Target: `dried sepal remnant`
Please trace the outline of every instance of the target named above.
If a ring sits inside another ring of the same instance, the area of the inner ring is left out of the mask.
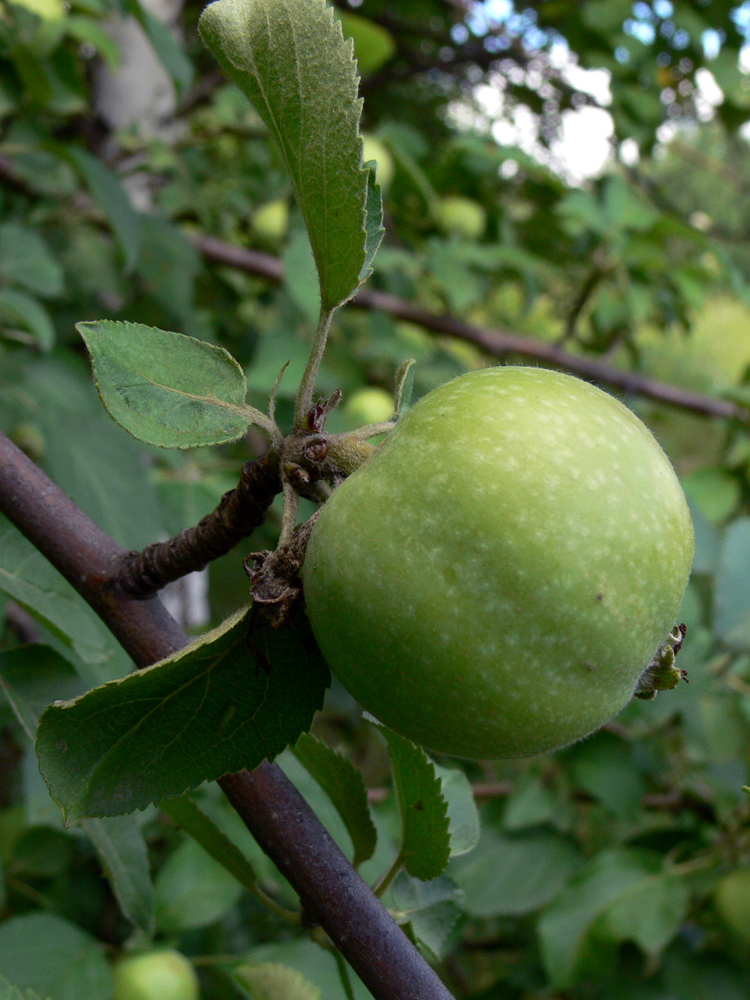
[[[658,649],[652,661],[638,680],[634,696],[644,700],[653,700],[659,691],[676,689],[681,679],[687,681],[687,671],[679,669],[675,664],[675,659],[682,646],[687,629],[685,624],[675,625],[666,640]]]

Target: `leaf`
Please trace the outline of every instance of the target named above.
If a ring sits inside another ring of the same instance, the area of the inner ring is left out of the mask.
[[[577,784],[605,806],[609,811],[623,819],[633,819],[640,808],[642,797],[646,791],[633,758],[633,751],[630,745],[621,739],[607,732],[600,731],[587,740],[573,746],[565,753],[570,775]]]
[[[33,912],[6,920],[0,927],[0,967],[4,976],[21,990],[30,989],[42,997],[52,996],[57,1000],[111,1000],[114,987],[112,974],[101,944],[91,936],[70,922],[49,913]]]
[[[202,266],[201,257],[179,227],[167,219],[155,215],[143,214],[141,218],[141,245],[137,268],[137,274],[150,294],[170,315],[178,318],[184,328],[195,321],[195,283]]]
[[[39,716],[54,699],[73,698],[85,692],[85,683],[78,675],[71,664],[47,645],[31,643],[16,648],[0,651],[0,689],[30,743],[35,742]]]
[[[252,417],[244,402],[247,386],[243,370],[225,349],[189,337],[137,324],[103,320],[76,324],[90,353],[98,390],[106,408],[115,421],[140,440],[163,447],[186,448],[235,441],[245,433]]]
[[[141,549],[166,535],[159,502],[142,446],[122,433],[95,399],[94,414],[62,411],[50,401],[44,406],[40,418],[46,446],[46,470],[59,487],[72,498],[93,521],[126,549]],[[178,531],[187,524],[198,522],[183,521]]]
[[[151,877],[147,846],[137,818],[133,816],[119,816],[104,818],[90,818],[82,821],[83,828],[96,849],[123,915],[133,924],[149,936],[153,935],[155,928],[155,907],[154,888]]]
[[[714,628],[719,638],[736,648],[745,648],[750,645],[750,571],[750,517],[741,517],[732,522],[726,530],[720,551],[715,580],[714,603]]]
[[[234,842],[207,816],[188,795],[165,800],[159,806],[165,812],[202,847],[204,851],[220,864],[244,887],[251,890],[257,886],[257,876],[251,864]]]
[[[51,254],[42,238],[33,230],[15,221],[0,223],[0,271],[4,283],[15,283],[29,291],[44,297],[59,295],[63,290],[63,270]]]
[[[172,78],[181,93],[191,86],[194,75],[193,65],[180,46],[169,28],[137,0],[124,0],[124,8],[134,16],[146,33],[160,61]]]
[[[282,259],[284,267],[284,286],[293,301],[300,309],[308,320],[312,328],[316,327],[320,310],[320,294],[319,285],[316,279],[316,266],[309,238],[304,228],[299,227],[292,234],[282,251]],[[290,372],[288,381],[298,383],[300,379],[296,377]],[[305,348],[305,364],[309,351],[309,347]]]
[[[84,664],[74,663],[89,684],[97,684],[110,679],[114,673],[122,673],[123,665],[127,660],[109,632],[94,613],[72,587],[16,528],[0,516],[0,590],[8,595],[80,657]]]
[[[471,851],[477,844],[480,836],[480,820],[470,783],[463,771],[456,767],[447,768],[434,764],[435,773],[440,778],[442,795],[446,799],[449,822],[450,848],[451,858]]]
[[[92,197],[106,215],[123,254],[127,272],[133,271],[139,256],[141,236],[141,220],[117,175],[98,159],[79,147],[69,147],[67,152],[86,182]]]
[[[364,716],[382,732],[388,743],[402,828],[401,856],[407,872],[417,878],[426,881],[435,878],[445,870],[450,856],[450,843],[448,805],[442,791],[442,783],[436,772],[436,767],[422,748],[392,731],[369,715]]]
[[[399,923],[411,930],[413,937],[431,953],[435,960],[440,960],[451,935],[463,917],[461,906],[465,893],[449,878],[441,876],[427,883],[408,876],[403,870],[393,882],[393,894],[396,911],[395,916]]]
[[[336,15],[341,21],[344,37],[353,39],[358,70],[364,75],[375,72],[395,55],[396,47],[393,37],[385,28],[366,18],[350,12],[343,12],[337,11]]]
[[[132,923],[151,935],[154,929],[154,899],[147,848],[140,827],[131,816],[108,819],[90,819],[82,822],[83,829],[96,848],[121,910]],[[31,744],[35,743],[39,716],[53,700],[74,697],[83,692],[82,682],[69,663],[47,646],[29,644],[17,649],[0,652],[0,687]]]
[[[27,990],[22,993],[20,989],[12,984],[0,973],[0,1000],[41,1000],[38,993],[32,990]],[[51,1000],[48,996],[46,1000]]]
[[[367,232],[369,170],[362,166],[362,142],[358,129],[362,103],[357,97],[358,80],[351,41],[344,42],[341,27],[324,0],[217,0],[206,8],[198,24],[203,38],[227,74],[250,99],[278,143],[308,229],[320,281],[322,310],[327,313],[350,297],[360,283],[379,240],[374,220]]]
[[[55,336],[55,328],[46,309],[36,299],[25,293],[13,288],[7,288],[0,291],[0,325],[15,325],[19,323],[34,336],[37,346],[44,351],[48,351],[54,346]]]
[[[623,847],[602,852],[573,878],[541,916],[538,926],[543,963],[553,985],[560,989],[570,987],[589,972],[599,950],[624,940],[632,940],[649,953],[656,954],[675,935],[684,916],[689,899],[686,886],[678,877],[663,871],[661,858],[649,852]]]
[[[465,892],[465,909],[473,916],[483,918],[523,915],[534,911],[547,904],[580,866],[581,855],[571,841],[548,829],[534,831],[526,830],[519,836],[503,835],[490,826],[484,826],[477,849],[451,863],[450,875]]]
[[[233,970],[232,978],[238,986],[249,993],[253,1000],[323,1000],[320,991],[296,970],[284,965],[266,962],[253,965],[240,965]]]
[[[398,369],[396,374],[395,411],[398,418],[404,415],[410,406],[413,393],[414,378],[416,365],[415,359],[411,358],[401,364]]]
[[[291,750],[294,755],[318,783],[329,797],[343,820],[354,847],[353,865],[357,867],[374,855],[377,839],[377,833],[370,814],[365,785],[361,772],[354,767],[349,760],[309,733],[304,733]]]
[[[242,886],[226,868],[212,857],[195,840],[187,839],[173,852],[159,870],[155,882],[155,894],[157,925],[160,932],[169,934],[207,926],[222,918],[235,906],[243,892]]]
[[[50,706],[41,717],[37,749],[42,773],[69,823],[84,816],[117,815],[181,794],[223,774],[257,766],[266,758],[272,759],[310,727],[315,710],[320,708],[330,676],[304,619],[285,629],[255,628],[253,642],[270,667],[269,672],[255,662],[247,646],[248,614],[245,608],[173,656],[140,672],[97,688],[77,700]]]

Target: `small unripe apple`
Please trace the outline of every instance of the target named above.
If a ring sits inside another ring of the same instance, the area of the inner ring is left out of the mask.
[[[446,233],[470,240],[477,240],[484,234],[486,227],[486,214],[484,208],[478,203],[472,199],[460,196],[451,196],[439,200],[433,210],[435,220],[440,228]]]
[[[539,368],[507,366],[472,372],[441,386],[419,401],[371,457],[337,488],[321,510],[310,539],[303,569],[304,596],[313,631],[330,668],[361,705],[397,732],[434,751],[474,759],[523,757],[564,746],[598,729],[626,705],[646,676],[648,697],[680,680],[651,676],[654,663],[663,674],[666,653],[678,650],[683,632],[674,628],[694,555],[692,525],[684,495],[668,459],[642,421],[612,396],[578,379]]]
[[[388,188],[394,176],[395,168],[392,154],[382,141],[374,136],[363,133],[363,163],[373,160],[377,161],[376,178],[379,185],[384,190]]]
[[[739,868],[722,877],[716,885],[714,896],[714,904],[717,912],[724,924],[737,939],[746,945],[750,945],[750,868]]]
[[[114,1000],[199,1000],[199,982],[193,966],[184,955],[174,950],[158,950],[125,957],[116,964],[114,972],[115,987]]]
[[[368,386],[357,390],[347,398],[342,409],[346,417],[356,426],[385,422],[393,416],[395,409],[394,397],[384,389],[373,386]]]
[[[281,240],[287,233],[289,219],[289,208],[286,199],[277,199],[263,205],[252,214],[251,219],[252,226],[256,233],[265,239],[274,242]]]

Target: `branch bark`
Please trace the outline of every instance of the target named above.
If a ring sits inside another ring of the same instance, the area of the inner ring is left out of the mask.
[[[252,834],[299,894],[307,915],[319,922],[377,1000],[452,1000],[451,994],[347,860],[304,799],[277,765],[265,762],[258,769],[225,776],[219,783]],[[139,667],[145,667],[183,647],[189,641],[157,597],[135,601],[107,584],[125,551],[90,520],[27,456],[0,432],[0,509],[91,605]]]
[[[229,552],[242,539],[248,537],[263,523],[268,509],[275,497],[282,489],[278,468],[277,456],[271,451],[244,465],[238,486],[224,495],[216,509],[201,520],[197,526],[188,528],[166,541],[154,543],[141,552],[137,551],[129,552],[121,559],[114,583],[129,596],[140,598],[153,594],[167,584],[192,572],[202,570],[210,562]]]
[[[570,353],[558,345],[525,337],[510,331],[478,326],[447,314],[437,314],[396,296],[364,286],[351,301],[350,305],[369,310],[379,310],[397,318],[417,324],[434,333],[450,335],[479,347],[494,357],[503,358],[512,355],[538,360],[591,380],[685,410],[703,415],[749,422],[750,415],[746,409],[730,401],[703,395],[656,380],[637,372],[618,370],[599,360]],[[192,236],[193,245],[208,258],[266,278],[277,283],[283,280],[283,264],[273,256],[231,245],[212,237]]]

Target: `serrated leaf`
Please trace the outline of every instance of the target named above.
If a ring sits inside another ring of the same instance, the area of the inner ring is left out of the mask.
[[[324,0],[217,0],[206,8],[198,24],[203,38],[228,75],[250,99],[277,142],[290,175],[298,203],[307,225],[320,280],[322,309],[327,313],[352,295],[367,271],[378,240],[373,212],[368,209],[369,169],[362,167],[362,142],[358,129],[362,101],[357,98],[358,80],[351,41],[344,42],[341,26]]]
[[[141,220],[117,175],[98,159],[79,147],[70,147],[67,152],[83,177],[93,199],[106,215],[125,259],[126,271],[131,272],[139,258],[141,235]]]
[[[243,370],[231,355],[224,349],[190,337],[137,324],[104,320],[76,325],[89,350],[100,397],[113,419],[136,438],[156,446],[186,448],[234,441],[243,435],[252,419],[244,402],[247,386]]]
[[[232,977],[235,983],[255,1000],[321,1000],[321,993],[314,985],[304,978],[300,972],[290,967],[275,963],[266,962],[255,965],[241,965],[233,970]]]
[[[17,987],[12,984],[0,974],[0,1000],[41,1000],[38,993],[29,989],[23,992]],[[48,995],[45,1000],[51,1000]]]
[[[254,629],[253,642],[266,664],[257,665],[247,645],[248,623],[245,608],[177,654],[146,669],[93,690],[77,700],[50,706],[41,717],[37,745],[40,767],[52,795],[64,811],[68,823],[85,816],[120,815],[181,794],[223,774],[254,766],[273,758],[309,728],[329,681],[329,672],[302,617],[292,626],[278,630],[265,626]]]
[[[39,622],[77,654],[74,664],[89,684],[99,684],[122,672],[122,666],[127,660],[122,651],[103,624],[72,587],[16,528],[0,516],[0,590],[12,598]]]
[[[373,21],[350,12],[337,11],[337,15],[340,19],[345,37],[351,37],[354,42],[358,68],[361,73],[366,75],[374,72],[396,54],[396,46],[392,35],[384,28]]]
[[[543,963],[553,985],[564,990],[586,975],[598,941],[604,947],[607,943],[633,940],[650,953],[657,953],[677,932],[688,904],[689,894],[681,881],[663,870],[662,858],[649,852],[634,849],[619,848],[603,851],[571,880],[541,916],[538,926]]]
[[[188,795],[165,800],[159,806],[165,812],[201,846],[203,850],[218,862],[244,887],[252,890],[257,884],[256,874],[249,861],[236,845],[198,806]]]
[[[382,732],[388,743],[402,828],[402,844],[400,854],[406,871],[418,879],[428,881],[442,874],[447,866],[450,856],[450,843],[448,805],[442,793],[442,783],[436,773],[435,766],[422,748],[394,732],[370,716],[365,716]]]
[[[365,785],[361,772],[347,759],[309,733],[304,733],[292,749],[294,755],[323,789],[337,810],[346,827],[354,848],[353,866],[357,867],[374,855],[377,839],[377,833],[370,814]]]
[[[435,772],[441,782],[441,792],[446,801],[449,821],[450,855],[453,857],[467,853],[477,845],[480,835],[480,820],[470,783],[463,771],[456,767],[448,768],[434,764]]]
[[[133,817],[123,816],[114,818],[84,820],[82,824],[85,833],[94,844],[123,914],[135,925],[151,936],[154,930],[154,895],[146,844],[139,825]],[[70,664],[47,646],[30,644],[0,653],[0,688],[32,746],[36,738],[39,716],[54,699],[73,698],[83,692],[82,682]]]

